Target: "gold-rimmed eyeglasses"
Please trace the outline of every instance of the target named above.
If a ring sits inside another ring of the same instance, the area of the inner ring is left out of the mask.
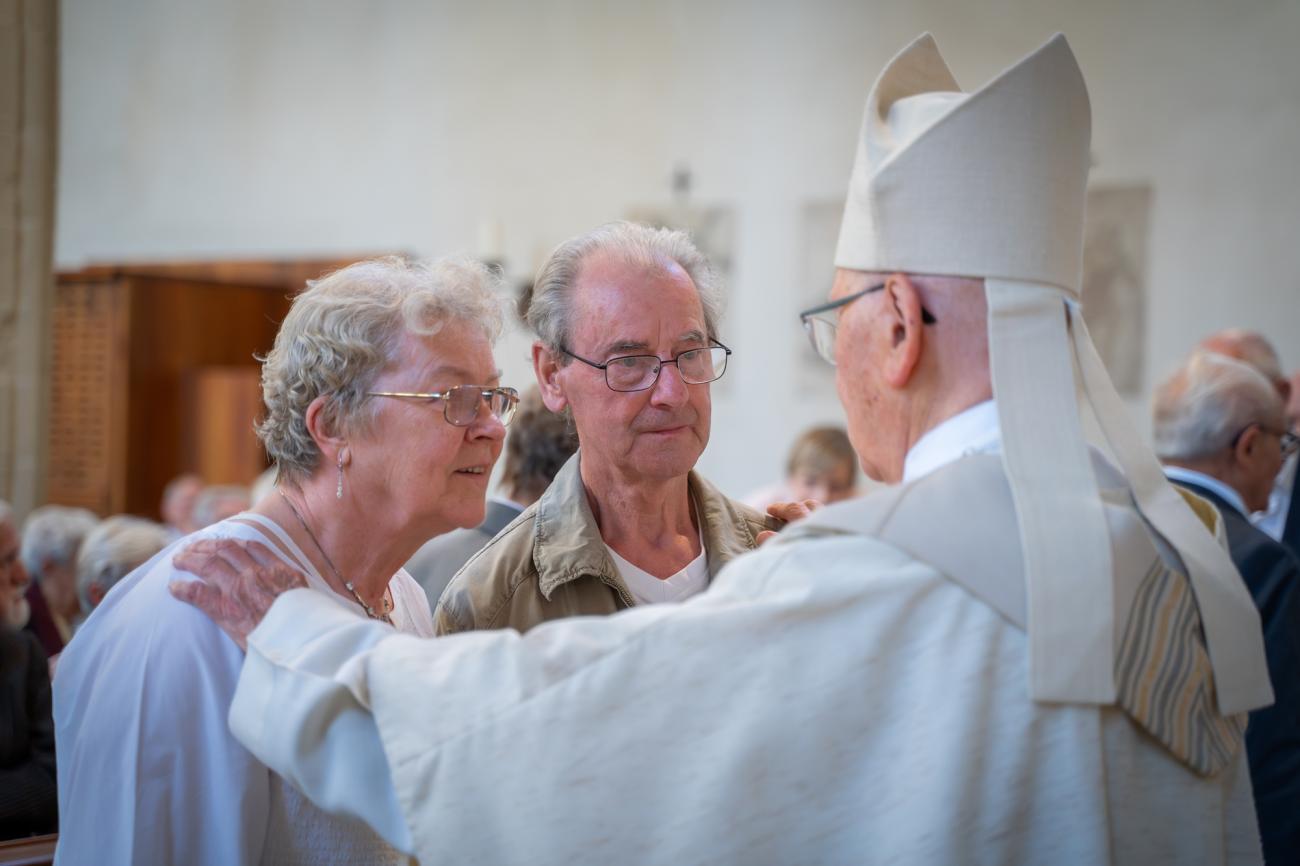
[[[475,385],[463,385],[449,388],[442,392],[412,392],[378,391],[366,392],[367,396],[385,397],[418,400],[430,403],[442,400],[444,418],[449,424],[459,427],[470,427],[477,419],[480,406],[486,405],[491,415],[499,420],[503,426],[508,426],[514,415],[519,401],[519,394],[514,388],[502,387],[489,388]]]

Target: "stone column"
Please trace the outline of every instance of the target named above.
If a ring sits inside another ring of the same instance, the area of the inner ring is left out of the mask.
[[[49,327],[53,293],[52,259],[57,152],[58,58],[58,0],[0,0],[0,497],[11,501],[20,516],[43,501],[46,452],[49,375]]]

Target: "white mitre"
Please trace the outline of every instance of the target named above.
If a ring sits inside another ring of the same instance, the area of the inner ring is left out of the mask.
[[[1128,481],[1141,514],[1181,555],[1196,598],[1212,665],[1220,712],[1228,716],[1272,703],[1258,612],[1232,561],[1168,482],[1134,428],[1094,348],[1080,311],[1083,227],[1090,140],[1090,104],[1081,72],[1064,36],[1058,35],[975,93],[962,92],[928,33],[894,57],[874,84],[868,100],[836,254],[837,268],[984,278],[988,300],[991,377],[1003,435],[1003,457],[1016,506],[1025,565],[1032,697],[1039,701],[1110,704],[1115,701],[1115,580],[1098,582],[1098,574],[1113,574],[1110,537],[1081,422],[1081,408],[1087,403]]]

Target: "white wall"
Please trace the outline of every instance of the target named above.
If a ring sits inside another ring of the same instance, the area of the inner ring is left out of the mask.
[[[934,32],[959,80],[970,90],[1062,29],[1079,57],[1093,97],[1095,180],[1149,182],[1155,189],[1149,268],[1147,385],[1206,332],[1229,324],[1260,328],[1276,342],[1287,364],[1300,367],[1300,4],[1292,0],[1095,0],[1089,4],[1030,0],[770,3],[663,0],[659,3],[516,0],[480,3],[295,0],[63,0],[62,143],[56,260],[63,267],[92,260],[280,256],[399,250],[429,255],[475,250],[483,221],[500,221],[510,270],[525,275],[554,243],[641,205],[668,202],[668,174],[681,161],[693,169],[697,203],[731,205],[737,212],[736,262],[725,333],[737,355],[715,400],[714,437],[701,468],[736,495],[779,475],[786,447],[799,428],[839,416],[829,388],[801,400],[794,371],[802,209],[807,202],[843,196],[866,90],[888,57],[924,29]],[[526,382],[525,337],[516,334],[501,349],[508,378]]]

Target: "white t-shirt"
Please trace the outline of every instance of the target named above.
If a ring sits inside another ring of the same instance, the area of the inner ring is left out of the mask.
[[[700,554],[677,573],[662,579],[642,569],[618,554],[612,547],[606,546],[624,582],[639,604],[649,604],[681,601],[704,590],[708,583],[708,574],[706,554],[702,540],[700,544]]]

